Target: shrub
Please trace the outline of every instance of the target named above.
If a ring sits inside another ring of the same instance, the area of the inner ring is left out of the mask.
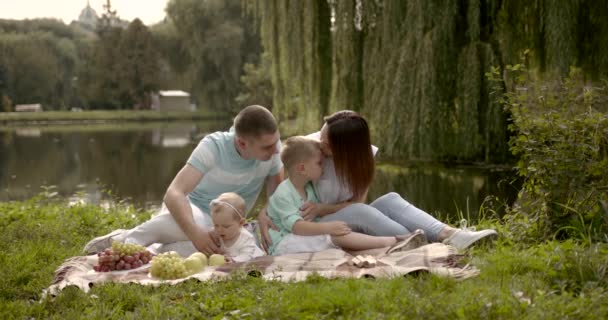
[[[510,151],[519,158],[516,167],[524,182],[516,204],[508,218],[512,222],[526,221],[529,227],[519,228],[522,236],[540,240],[555,237],[559,239],[572,238],[587,240],[605,240],[608,227],[608,128],[606,85],[595,86],[585,82],[580,70],[573,68],[567,78],[552,81],[535,79],[533,74],[522,64],[507,66],[504,73],[497,67],[485,75],[495,83],[495,93],[511,116],[510,130],[514,133],[510,141]]]

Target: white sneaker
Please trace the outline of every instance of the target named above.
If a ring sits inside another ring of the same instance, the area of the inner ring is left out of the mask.
[[[83,251],[87,254],[94,254],[99,252],[111,246],[113,241],[115,237],[120,235],[128,230],[121,229],[117,229],[103,236],[97,237],[88,242],[85,246]]]
[[[476,242],[483,239],[488,240],[497,238],[498,235],[496,231],[492,229],[487,229],[479,231],[475,231],[475,227],[467,228],[466,225],[466,220],[463,219],[461,222],[462,228],[453,233],[453,234],[442,242],[445,244],[450,245],[455,247],[459,250],[463,250],[467,248]]]

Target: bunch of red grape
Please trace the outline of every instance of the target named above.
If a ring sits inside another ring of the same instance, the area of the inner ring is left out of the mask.
[[[138,268],[152,260],[152,253],[142,246],[137,244],[122,243],[114,241],[111,248],[108,248],[103,251],[98,253],[98,264],[93,267],[94,270],[98,272],[103,272],[127,270]]]

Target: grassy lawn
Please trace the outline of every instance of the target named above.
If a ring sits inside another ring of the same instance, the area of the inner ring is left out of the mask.
[[[470,251],[470,262],[481,269],[481,275],[461,282],[429,275],[377,280],[330,280],[314,276],[301,283],[281,283],[239,276],[227,281],[203,283],[193,281],[174,286],[153,287],[122,284],[98,285],[87,294],[70,287],[53,299],[41,299],[41,293],[51,282],[55,268],[66,258],[77,255],[89,239],[119,227],[129,227],[147,219],[151,213],[138,211],[131,207],[118,204],[108,209],[87,205],[68,207],[64,201],[41,196],[27,201],[0,203],[0,319],[179,319],[183,318],[246,319],[403,319],[414,318],[437,319],[600,319],[608,317],[606,266],[608,262],[608,245],[602,244],[583,245],[568,241],[562,242],[552,241],[534,244],[516,243],[507,228],[495,222],[502,236],[495,245],[477,247]]]
[[[64,122],[83,121],[99,122],[106,121],[148,121],[171,120],[203,120],[223,118],[229,118],[229,114],[213,111],[160,111],[142,110],[138,111],[132,110],[100,110],[96,111],[83,111],[79,112],[63,111],[31,112],[0,112],[0,123],[5,124],[20,124]]]

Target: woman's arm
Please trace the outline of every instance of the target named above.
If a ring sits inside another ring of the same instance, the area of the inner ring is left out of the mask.
[[[309,202],[305,203],[301,208],[302,216],[305,220],[310,221],[317,217],[322,217],[336,212],[354,203],[350,201],[345,201],[335,204],[325,204]]]

